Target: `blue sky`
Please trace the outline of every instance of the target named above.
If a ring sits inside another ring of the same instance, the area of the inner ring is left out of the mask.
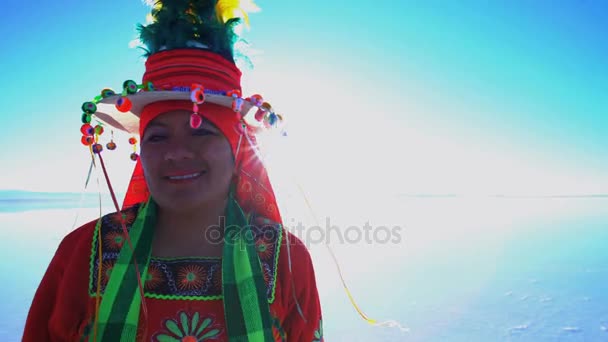
[[[348,189],[354,181],[372,189],[401,193],[552,194],[608,193],[608,3],[601,1],[552,1],[395,1],[307,2],[257,1],[263,12],[251,15],[252,29],[245,36],[261,54],[254,56],[255,70],[244,72],[243,87],[263,94],[290,119],[290,162],[297,161],[296,171],[313,192],[327,186],[336,190]],[[41,8],[37,2],[9,0],[3,7],[5,16],[0,26],[5,48],[0,57],[0,68],[5,84],[3,88],[0,133],[2,174],[0,188],[45,191],[81,191],[89,161],[86,149],[79,144],[80,105],[106,87],[119,88],[125,79],[140,80],[144,69],[141,51],[128,46],[136,36],[135,24],[144,21],[148,8],[140,1],[56,1]],[[107,157],[111,175],[120,190],[129,175],[128,149]]]

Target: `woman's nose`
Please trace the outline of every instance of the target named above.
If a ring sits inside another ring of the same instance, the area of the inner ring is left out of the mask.
[[[185,143],[179,142],[171,144],[165,153],[165,161],[177,161],[187,159],[194,159],[194,153]]]

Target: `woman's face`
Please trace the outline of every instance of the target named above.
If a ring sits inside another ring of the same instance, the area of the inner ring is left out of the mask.
[[[163,113],[150,122],[146,128],[141,141],[141,160],[147,184],[151,194],[160,207],[180,211],[196,210],[209,203],[226,200],[230,185],[234,172],[234,160],[229,142],[217,128],[204,119],[200,128],[196,129],[191,128],[189,122],[190,113],[182,110]]]

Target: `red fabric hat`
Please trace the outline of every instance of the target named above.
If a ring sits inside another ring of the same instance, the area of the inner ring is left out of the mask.
[[[238,172],[235,197],[245,212],[255,212],[275,222],[281,222],[274,194],[265,168],[259,155],[253,128],[244,121],[232,108],[217,103],[208,103],[206,99],[199,112],[202,117],[215,125],[220,130],[230,143]],[[151,82],[161,89],[190,89],[192,84],[198,84],[215,89],[240,90],[240,81],[241,73],[236,66],[218,55],[207,51],[192,49],[181,49],[157,53],[149,58],[146,64],[146,70],[142,83]],[[170,91],[175,98],[162,97],[145,105],[139,114],[138,133],[142,136],[148,124],[158,116],[170,111],[179,110],[192,110],[193,102],[182,99],[178,91]],[[150,195],[146,183],[140,160],[137,161],[123,204],[123,208],[146,201]]]

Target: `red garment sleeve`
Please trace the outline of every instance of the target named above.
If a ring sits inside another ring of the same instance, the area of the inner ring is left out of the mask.
[[[51,333],[49,329],[49,322],[55,308],[56,300],[66,267],[84,229],[89,224],[76,230],[69,234],[63,239],[49,265],[34,296],[26,321],[22,341],[27,342],[39,342],[52,341]]]
[[[287,337],[288,341],[318,342],[323,341],[322,330],[322,320],[321,307],[317,289],[313,264],[309,252],[303,243],[296,237],[288,232],[289,248],[287,250],[287,240],[283,246],[282,263],[286,263],[287,267],[282,267],[283,273],[287,273],[284,284],[286,295],[287,307],[286,317],[283,324]],[[289,256],[291,260],[291,274],[289,274],[288,266]],[[286,255],[289,249],[290,256]],[[293,284],[291,281],[291,276],[293,279]]]

